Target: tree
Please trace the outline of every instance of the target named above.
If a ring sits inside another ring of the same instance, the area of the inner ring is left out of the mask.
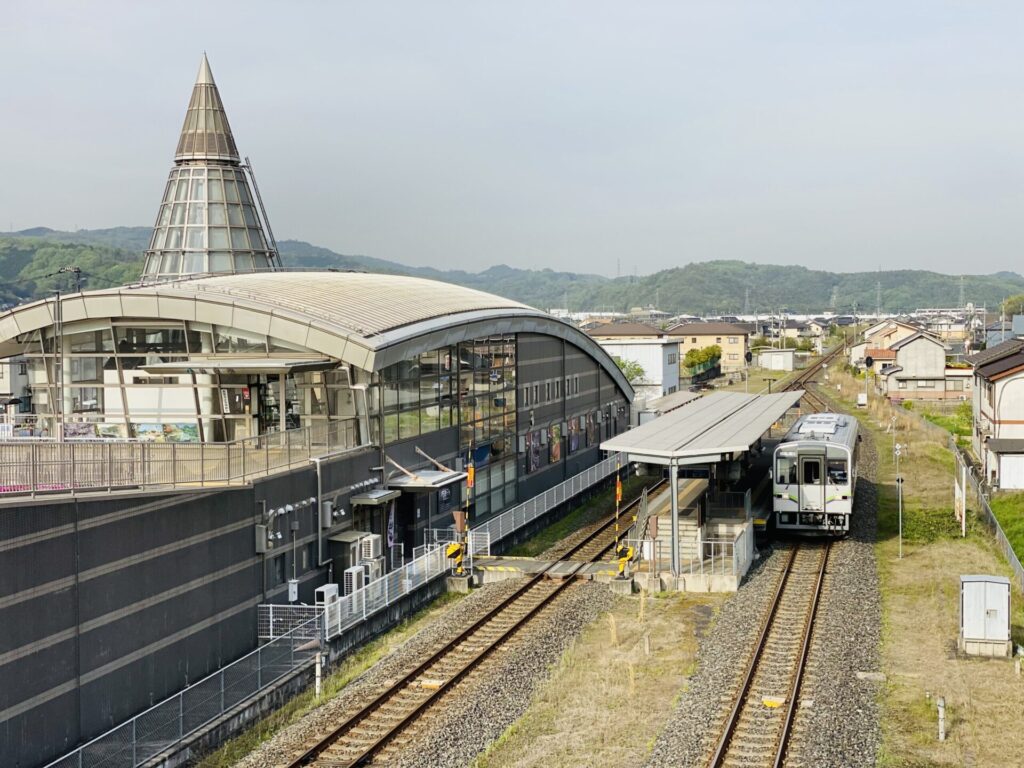
[[[1024,314],[1024,293],[1013,295],[1005,299],[1002,303],[1002,312],[1009,318],[1016,314]]]
[[[638,362],[616,358],[616,362],[618,366],[623,373],[627,380],[631,385],[643,381],[646,376],[644,369]]]
[[[696,348],[688,350],[683,361],[684,367],[691,368],[707,363],[716,361],[721,358],[722,351],[719,345],[714,344],[707,347],[696,349]]]

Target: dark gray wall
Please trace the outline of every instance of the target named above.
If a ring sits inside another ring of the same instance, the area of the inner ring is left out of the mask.
[[[626,430],[628,423],[628,403],[624,393],[592,356],[567,341],[539,334],[519,334],[517,350],[517,437],[547,429],[553,425],[566,423],[569,418],[600,410],[607,416],[601,426],[599,441]],[[527,472],[527,454],[519,451],[517,463],[517,492],[519,501],[528,499],[579,473],[599,460],[600,452],[597,445],[581,446],[577,452],[570,454],[568,450],[568,433],[563,431],[560,462],[551,463],[549,447],[542,448],[539,468],[533,472]],[[531,394],[536,383],[539,401],[527,405],[522,393],[529,386]],[[560,381],[560,396],[546,397],[546,385]],[[619,413],[620,407],[625,409],[624,415]]]
[[[236,489],[184,494],[113,494],[64,502],[30,501],[0,507],[0,646],[0,766],[38,766],[97,735],[251,650],[256,644],[256,605],[267,600],[283,599],[288,585],[277,582],[274,558],[282,557],[285,580],[291,576],[294,561],[300,584],[300,599],[312,603],[314,589],[325,581],[326,571],[301,554],[318,541],[317,504],[298,505],[317,495],[316,470],[311,466]],[[323,464],[323,492],[344,506],[365,480],[380,476],[370,469],[379,464],[379,452],[367,450]],[[266,557],[255,552],[255,524],[261,521],[263,502],[275,509],[291,503],[296,511],[274,521],[284,537]],[[291,521],[299,522],[293,556]],[[351,524],[351,516],[338,522],[337,531]]]

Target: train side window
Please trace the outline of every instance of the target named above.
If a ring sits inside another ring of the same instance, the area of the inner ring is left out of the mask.
[[[820,483],[820,474],[821,464],[819,460],[808,460],[803,462],[803,485],[812,485]]]
[[[848,482],[847,463],[845,459],[829,459],[828,462],[827,472],[828,482],[833,485],[843,485]]]

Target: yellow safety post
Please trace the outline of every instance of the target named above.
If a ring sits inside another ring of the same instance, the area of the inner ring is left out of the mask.
[[[464,547],[462,542],[450,542],[446,549],[446,555],[449,559],[454,560],[454,567],[457,575],[462,575],[463,571],[462,566],[464,551]]]

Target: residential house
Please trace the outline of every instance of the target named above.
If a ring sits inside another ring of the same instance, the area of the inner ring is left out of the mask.
[[[696,322],[678,325],[668,329],[667,334],[678,341],[680,359],[684,358],[687,352],[692,349],[701,349],[714,345],[718,346],[722,349],[721,366],[722,373],[726,373],[743,370],[746,365],[745,357],[749,347],[750,331],[734,323],[714,322]]]
[[[945,357],[950,348],[941,340],[922,330],[891,345],[888,350],[895,353],[895,358],[885,364],[879,372],[878,387],[889,398],[895,400],[931,400],[964,399],[970,396],[971,384],[963,369],[948,368]]]
[[[638,400],[652,400],[677,391],[679,387],[679,349],[677,340],[652,326],[640,323],[609,323],[587,332],[616,361],[628,361],[638,364],[643,370],[643,378],[632,382]]]
[[[850,347],[850,364],[856,367],[862,368],[870,350],[874,351],[891,349],[894,344],[921,331],[919,327],[903,321],[892,319],[884,319],[870,326],[863,332],[863,341]],[[882,359],[891,362],[891,358],[877,355],[871,355],[875,361]]]
[[[1004,341],[1017,337],[1024,336],[1024,315],[1018,314],[1013,316],[1011,320],[1001,320],[988,324],[985,329],[986,348],[992,347]]]
[[[974,383],[972,406],[974,427],[972,445],[975,453],[981,462],[985,478],[993,485],[1002,489],[1024,489],[1024,339],[1010,339],[971,356],[966,361],[973,365]]]

